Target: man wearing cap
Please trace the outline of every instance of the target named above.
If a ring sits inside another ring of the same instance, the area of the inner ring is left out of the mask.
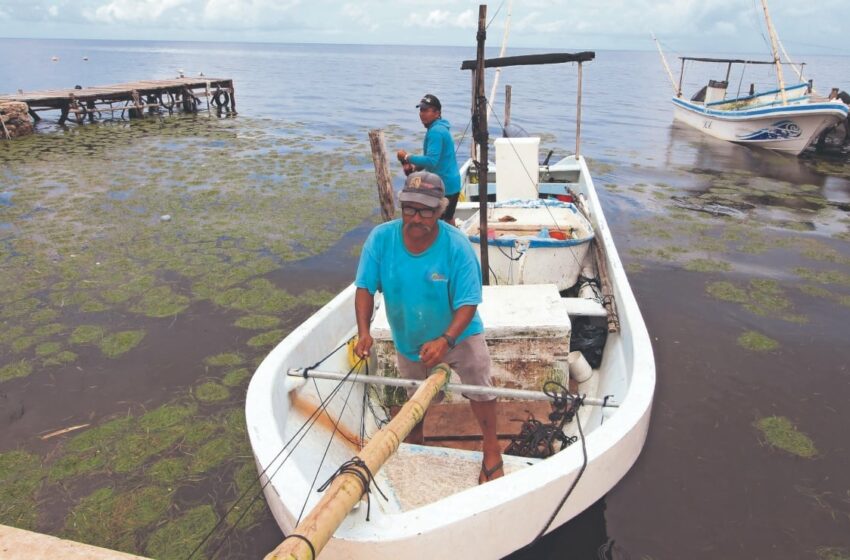
[[[421,122],[427,130],[423,143],[423,155],[410,155],[404,149],[397,152],[398,158],[405,167],[405,172],[409,173],[414,165],[417,170],[425,170],[439,175],[443,181],[449,204],[442,217],[447,223],[453,224],[455,211],[461,187],[461,180],[458,170],[453,139],[450,132],[450,123],[441,117],[441,103],[437,97],[431,94],[426,94],[417,106]]]
[[[375,292],[382,291],[387,315],[396,349],[399,372],[404,378],[425,379],[430,368],[442,362],[448,363],[465,384],[492,386],[489,353],[483,334],[484,328],[476,308],[482,301],[480,264],[466,236],[439,218],[448,205],[442,180],[435,173],[415,172],[409,175],[399,197],[403,218],[378,225],[370,234],[363,247],[356,277],[355,311],[358,329],[358,341],[355,348],[356,355],[363,358],[369,355],[373,343],[370,327]],[[483,433],[483,462],[479,478],[480,484],[503,475],[501,454],[496,432],[496,403],[493,397],[469,395],[470,405]],[[410,441],[420,444],[424,441],[421,422],[411,433]]]

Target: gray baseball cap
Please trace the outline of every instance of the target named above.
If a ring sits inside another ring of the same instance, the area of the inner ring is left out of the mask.
[[[400,202],[413,202],[425,205],[432,208],[437,208],[445,194],[444,185],[442,180],[438,175],[424,171],[411,173],[406,179],[405,184],[398,197]]]

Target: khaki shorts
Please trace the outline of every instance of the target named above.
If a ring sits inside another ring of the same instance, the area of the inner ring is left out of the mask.
[[[444,360],[459,376],[463,384],[493,387],[490,371],[491,362],[488,348],[483,334],[476,334],[465,339],[447,352]],[[411,361],[401,354],[397,352],[397,360],[399,371],[402,377],[409,379],[425,380],[429,369],[419,361]],[[464,395],[467,399],[484,402],[494,400],[496,396],[478,395]],[[439,393],[437,401],[442,400],[442,393]],[[415,390],[408,390],[408,394],[412,395]]]

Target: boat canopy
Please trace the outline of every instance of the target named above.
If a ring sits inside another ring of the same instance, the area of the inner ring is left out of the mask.
[[[595,57],[595,52],[589,51],[585,51],[577,53],[556,53],[538,54],[517,56],[488,59],[484,59],[484,68],[490,68],[527,65],[535,65],[592,61]],[[466,60],[462,62],[461,70],[475,70],[477,64],[477,60]]]
[[[708,58],[700,57],[679,57],[683,62],[688,60],[692,61],[717,63],[740,64],[745,64],[774,65],[775,61],[757,61],[741,59]],[[782,62],[782,64],[793,64],[789,62]]]

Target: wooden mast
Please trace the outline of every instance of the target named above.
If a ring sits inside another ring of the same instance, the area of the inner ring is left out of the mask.
[[[318,555],[355,504],[359,502],[365,492],[360,476],[351,472],[343,472],[334,479],[319,502],[287,538],[273,551],[266,556],[266,560],[314,560],[313,552]],[[356,465],[350,468],[357,471],[368,481],[398,448],[401,442],[422,419],[433,398],[438,394],[449,378],[450,370],[446,364],[438,364],[430,375],[387,426],[380,430],[356,456],[368,467],[368,471]]]
[[[486,19],[487,5],[481,4],[479,10],[477,41],[476,77],[473,124],[477,123],[478,130],[473,130],[473,137],[478,145],[479,161],[478,179],[479,183],[479,225],[480,253],[483,285],[489,285],[489,273],[487,212],[488,174],[488,146],[487,103],[484,94],[484,75],[485,71],[484,48],[486,37]]]
[[[650,33],[655,43],[662,61],[664,67],[667,73],[672,86],[676,94],[676,97],[681,97],[680,87],[677,87],[672,73],[665,56],[664,55],[659,43],[654,33]]]
[[[767,0],[761,0],[768,30],[771,40],[771,46],[781,97],[783,105],[787,105],[788,104],[781,64],[778,50],[776,34],[768,11]]]
[[[384,135],[382,129],[375,129],[368,132],[376,178],[380,205],[383,222],[386,222],[394,219],[395,215],[395,207],[391,176],[386,149],[386,144]]]

